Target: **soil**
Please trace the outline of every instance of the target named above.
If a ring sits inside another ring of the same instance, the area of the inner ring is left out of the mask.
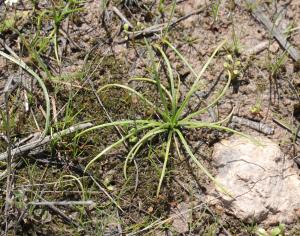
[[[16,160],[16,165],[13,171],[12,200],[9,210],[5,214],[6,178],[0,177],[1,232],[8,228],[8,235],[209,235],[253,235],[260,222],[244,223],[225,213],[224,209],[217,209],[204,203],[207,188],[211,186],[209,179],[189,160],[187,154],[183,152],[184,158],[179,158],[174,150],[160,195],[155,195],[163,161],[160,140],[154,140],[139,155],[135,163],[128,167],[128,180],[123,177],[123,164],[128,150],[127,146],[115,149],[92,166],[88,173],[82,171],[88,162],[106,147],[119,139],[119,132],[114,128],[106,128],[88,133],[75,140],[73,135],[53,141],[37,154],[33,155],[26,153]],[[38,73],[45,82],[51,101],[51,132],[56,132],[78,123],[91,122],[96,125],[113,120],[138,119],[142,117],[153,118],[156,114],[136,97],[128,92],[118,89],[106,90],[100,93],[95,92],[102,86],[109,83],[129,84],[130,77],[149,77],[150,63],[144,37],[152,44],[159,43],[165,31],[148,34],[133,39],[113,7],[117,8],[134,27],[131,32],[168,22],[172,11],[172,1],[164,1],[163,9],[159,7],[159,1],[137,1],[133,0],[117,1],[91,0],[78,3],[74,1],[30,1],[24,0],[11,8],[0,2],[0,39],[18,55],[27,65]],[[203,80],[205,85],[202,91],[207,95],[207,104],[225,87],[224,64],[229,53],[235,62],[240,61],[239,71],[223,98],[214,109],[219,119],[226,117],[234,107],[234,115],[263,123],[274,128],[274,134],[267,135],[243,125],[228,123],[229,126],[250,135],[266,136],[280,145],[281,149],[288,158],[297,160],[300,152],[299,140],[295,139],[295,132],[299,126],[300,88],[300,75],[299,62],[293,61],[268,30],[251,16],[251,10],[258,6],[263,8],[268,16],[282,32],[286,32],[288,41],[300,51],[300,4],[299,0],[281,1],[261,1],[255,6],[227,1],[212,4],[205,0],[185,0],[177,2],[172,19],[177,19],[203,7],[203,11],[175,24],[167,33],[168,40],[184,55],[195,71],[199,72],[217,46],[226,38],[227,42],[204,73]],[[4,136],[8,134],[14,144],[33,133],[42,131],[45,120],[45,103],[41,89],[33,79],[16,65],[0,56],[0,104],[1,108],[0,131],[0,153],[5,152],[8,146]],[[206,129],[199,129],[194,132],[184,132],[196,155],[211,172],[215,171],[211,163],[211,153],[214,144],[232,134]],[[170,49],[165,49],[171,64],[182,84],[181,95],[185,95],[195,78]],[[67,5],[80,9],[62,18],[57,35],[59,62],[55,54],[55,44],[46,40],[54,28],[53,14]],[[44,200],[56,202],[63,201],[79,201],[83,198],[91,200],[95,203],[89,206],[73,205],[55,206],[59,210],[46,206],[38,206],[29,203]],[[153,85],[134,82],[130,84],[159,105],[159,95]],[[172,214],[183,207],[190,213],[181,227],[189,231],[183,232],[173,225]],[[286,235],[300,235],[300,221],[286,226]],[[6,81],[12,77],[12,88],[6,106],[3,92]],[[246,52],[267,41],[267,45],[263,50],[250,55]],[[188,108],[192,109],[204,100],[194,96]],[[3,123],[9,107],[10,121],[9,130]],[[0,163],[1,172],[7,169],[5,161]],[[107,191],[118,204],[119,209],[107,195]],[[208,113],[200,118],[212,120]],[[124,135],[130,127],[120,131]],[[75,176],[80,181],[69,181]],[[218,6],[217,17],[213,10]],[[0,50],[7,52],[3,45]]]

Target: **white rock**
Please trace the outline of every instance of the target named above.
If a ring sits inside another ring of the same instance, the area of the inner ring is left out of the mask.
[[[299,170],[292,160],[287,159],[281,151],[278,145],[270,140],[262,137],[256,138],[263,145],[258,145],[245,138],[237,136],[232,136],[231,138],[215,145],[214,149],[213,158],[217,168],[217,172],[216,179],[229,191],[233,194],[234,198],[228,196],[213,189],[210,191],[208,199],[211,200],[218,197],[215,203],[220,205],[227,211],[244,221],[250,223],[254,221],[267,224],[267,225],[281,223],[289,224],[297,220],[300,215],[300,185]]]
[[[11,6],[18,3],[20,1],[18,0],[5,0],[5,4],[9,6]]]

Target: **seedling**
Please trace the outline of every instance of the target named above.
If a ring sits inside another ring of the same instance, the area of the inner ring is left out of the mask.
[[[227,70],[229,70],[231,75],[232,75],[232,79],[233,81],[237,79],[240,76],[241,72],[241,62],[238,60],[234,60],[232,56],[232,55],[228,54],[226,58],[226,62],[224,64],[224,68]]]
[[[272,61],[270,62],[268,66],[272,77],[276,77],[282,70],[287,60],[287,52],[285,51],[280,55],[276,56],[276,58]]]
[[[253,115],[257,115],[261,116],[260,114],[262,110],[262,96],[266,88],[266,84],[261,81],[259,81],[256,86],[256,95],[257,93],[255,104],[251,107],[250,111]]]
[[[61,59],[59,55],[58,51],[59,43],[58,45],[59,32],[62,21],[72,14],[80,11],[83,9],[78,7],[81,2],[74,0],[70,0],[65,4],[61,4],[55,5],[53,4],[52,8],[41,11],[37,16],[37,30],[34,36],[30,41],[25,39],[25,37],[21,35],[21,39],[30,53],[30,56],[36,61],[37,61],[44,71],[46,71],[47,67],[42,60],[40,56],[43,53],[48,49],[50,44],[53,43],[54,47],[54,52],[56,60],[59,65],[61,64]],[[44,24],[49,21],[53,28],[48,35],[44,35],[44,33],[42,29]]]
[[[129,81],[139,81],[156,85],[162,106],[158,106],[152,102],[141,93],[134,89],[126,85],[116,83],[105,85],[98,90],[98,93],[110,88],[117,88],[126,90],[137,97],[146,105],[154,110],[156,115],[155,118],[150,119],[130,120],[122,120],[95,126],[82,132],[77,136],[81,136],[85,133],[98,129],[114,126],[121,126],[130,127],[135,126],[135,128],[130,130],[126,135],[106,148],[88,163],[85,169],[86,170],[104,155],[114,148],[120,146],[126,140],[130,140],[138,135],[141,136],[134,144],[127,155],[124,164],[124,175],[127,179],[127,166],[138,154],[145,144],[149,142],[159,135],[161,140],[164,140],[163,151],[163,166],[161,170],[160,177],[156,194],[158,195],[160,191],[166,172],[167,167],[173,144],[180,157],[179,140],[182,146],[193,162],[224,192],[226,191],[214,178],[211,174],[195,156],[187,142],[183,130],[192,130],[202,128],[207,128],[236,133],[249,138],[249,136],[222,125],[228,121],[232,113],[228,115],[225,119],[215,122],[210,122],[203,120],[199,120],[198,115],[205,113],[210,108],[215,106],[224,95],[230,84],[232,75],[228,69],[227,83],[221,92],[205,107],[193,112],[188,112],[187,107],[192,96],[197,91],[203,86],[202,77],[204,73],[216,54],[223,46],[226,42],[222,42],[216,49],[203,67],[198,75],[182,54],[167,40],[163,40],[162,44],[172,50],[189,69],[195,78],[195,81],[185,96],[181,99],[179,92],[180,84],[180,80],[176,83],[173,73],[173,69],[169,60],[165,52],[160,45],[155,45],[151,48],[146,41],[152,63],[152,78],[134,78]],[[168,86],[163,85],[161,77],[159,73],[159,67],[163,65],[167,68]],[[155,60],[154,49],[162,57],[162,62]]]
[[[218,21],[218,17],[220,8],[220,4],[221,2],[222,1],[219,0],[215,1],[213,4],[212,2],[211,9],[211,13],[213,17],[213,21],[216,22]]]
[[[283,224],[279,224],[279,226],[275,227],[269,232],[268,232],[264,229],[263,228],[259,228],[256,232],[257,235],[260,236],[284,236],[285,232],[285,225]]]

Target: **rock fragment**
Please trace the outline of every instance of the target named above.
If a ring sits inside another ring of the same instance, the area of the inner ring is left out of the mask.
[[[210,192],[208,199],[211,200],[218,196],[218,199],[214,203],[222,206],[227,211],[244,221],[249,223],[255,221],[259,223],[264,223],[268,225],[283,223],[287,224],[295,222],[300,217],[300,185],[299,170],[293,161],[285,157],[277,144],[264,137],[256,137],[262,145],[258,145],[245,138],[237,136],[233,136],[229,139],[221,142],[215,145],[214,149],[213,158],[218,173],[216,176],[217,181],[233,194],[234,198],[228,196],[213,189]]]

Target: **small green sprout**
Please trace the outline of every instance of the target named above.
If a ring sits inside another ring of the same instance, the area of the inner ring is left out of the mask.
[[[129,28],[129,26],[126,22],[123,26],[124,31],[128,32]]]
[[[223,65],[226,70],[230,71],[230,72],[232,76],[232,81],[234,81],[240,76],[241,72],[241,62],[238,60],[235,61],[230,53],[226,57],[226,61]]]
[[[285,225],[283,224],[279,224],[279,225],[270,230],[270,232],[268,232],[264,229],[262,228],[258,228],[256,232],[257,235],[260,236],[284,236],[285,232]]]

